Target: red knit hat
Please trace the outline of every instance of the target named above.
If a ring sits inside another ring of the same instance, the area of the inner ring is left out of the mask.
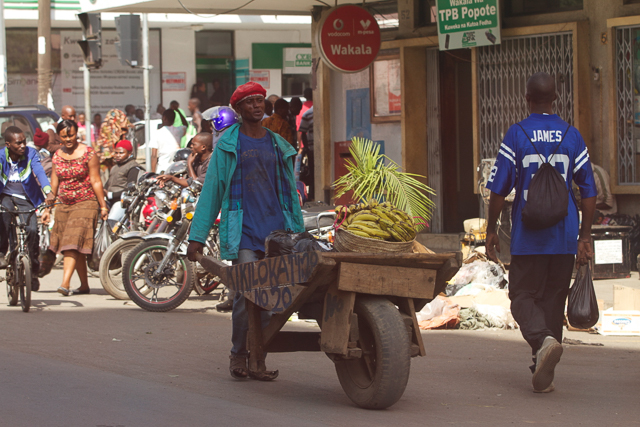
[[[259,96],[266,97],[266,91],[260,84],[253,82],[249,82],[240,86],[236,89],[231,97],[230,102],[231,106],[235,109],[238,104],[247,99],[253,97]]]
[[[123,148],[128,151],[131,152],[133,151],[133,147],[131,141],[127,140],[121,140],[116,144],[115,148]]]
[[[44,132],[38,127],[39,128],[36,128],[35,134],[33,138],[34,140],[34,144],[39,147],[45,146],[49,141],[49,137],[48,133]]]

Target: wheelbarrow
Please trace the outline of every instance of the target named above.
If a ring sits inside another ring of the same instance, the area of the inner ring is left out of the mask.
[[[384,409],[396,403],[403,394],[408,381],[411,357],[425,356],[425,350],[415,313],[445,288],[447,282],[460,267],[460,253],[429,254],[421,253],[383,254],[375,253],[308,252],[263,259],[259,261],[231,266],[209,257],[202,257],[200,261],[204,268],[221,279],[229,289],[243,293],[246,299],[249,323],[248,341],[250,377],[262,380],[273,380],[279,372],[266,370],[265,353],[304,351],[323,351],[334,362],[340,384],[349,398],[360,407],[372,409]],[[301,318],[316,319],[322,332],[280,331],[294,312]],[[268,325],[262,328],[260,310],[271,310],[273,314]]]

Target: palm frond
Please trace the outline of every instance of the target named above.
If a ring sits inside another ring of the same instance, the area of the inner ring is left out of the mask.
[[[435,195],[434,190],[415,178],[426,178],[418,174],[403,172],[398,164],[385,155],[380,154],[380,146],[369,139],[354,137],[350,147],[350,151],[353,157],[353,162],[349,159],[345,163],[348,173],[336,180],[333,185],[336,191],[335,199],[340,197],[349,191],[353,191],[354,197],[357,201],[375,199],[379,201],[387,200],[395,206],[405,211],[415,219],[417,231],[424,228],[431,215],[435,205],[428,195]]]

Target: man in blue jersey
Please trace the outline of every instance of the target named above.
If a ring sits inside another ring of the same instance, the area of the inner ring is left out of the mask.
[[[575,262],[579,266],[587,263],[592,256],[590,238],[597,193],[588,151],[579,131],[554,114],[552,105],[556,98],[555,79],[546,73],[536,73],[529,78],[526,87],[526,98],[531,115],[523,121],[510,127],[502,143],[487,186],[491,191],[486,246],[488,257],[497,262],[496,251],[500,251],[495,225],[506,197],[515,186],[516,194],[512,211],[511,254],[509,293],[512,314],[519,325],[524,339],[531,345],[534,364],[531,368],[533,374],[532,381],[534,392],[550,392],[554,390],[553,380],[555,368],[562,354],[562,333],[565,303]],[[544,162],[548,162],[564,177],[569,194],[572,180],[579,186],[582,199],[582,224],[579,231],[578,211],[574,197],[569,195],[568,215],[553,226],[539,230],[528,229],[522,222],[522,211],[526,203],[529,185],[533,176]]]

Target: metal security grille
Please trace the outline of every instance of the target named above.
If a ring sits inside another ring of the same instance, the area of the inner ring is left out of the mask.
[[[504,136],[510,126],[526,118],[529,114],[525,98],[525,87],[527,79],[536,72],[546,72],[555,76],[558,98],[554,105],[554,111],[568,123],[573,124],[573,54],[571,33],[555,33],[502,39],[501,45],[478,48],[477,63],[480,158],[495,158]]]
[[[634,127],[634,52],[635,39],[640,33],[640,26],[616,29],[616,77],[617,99],[616,106],[617,150],[618,184],[638,184],[636,169],[634,134],[638,137],[640,133]],[[635,78],[640,80],[640,71]],[[636,82],[635,88],[640,89]],[[636,66],[640,64],[636,59]]]

